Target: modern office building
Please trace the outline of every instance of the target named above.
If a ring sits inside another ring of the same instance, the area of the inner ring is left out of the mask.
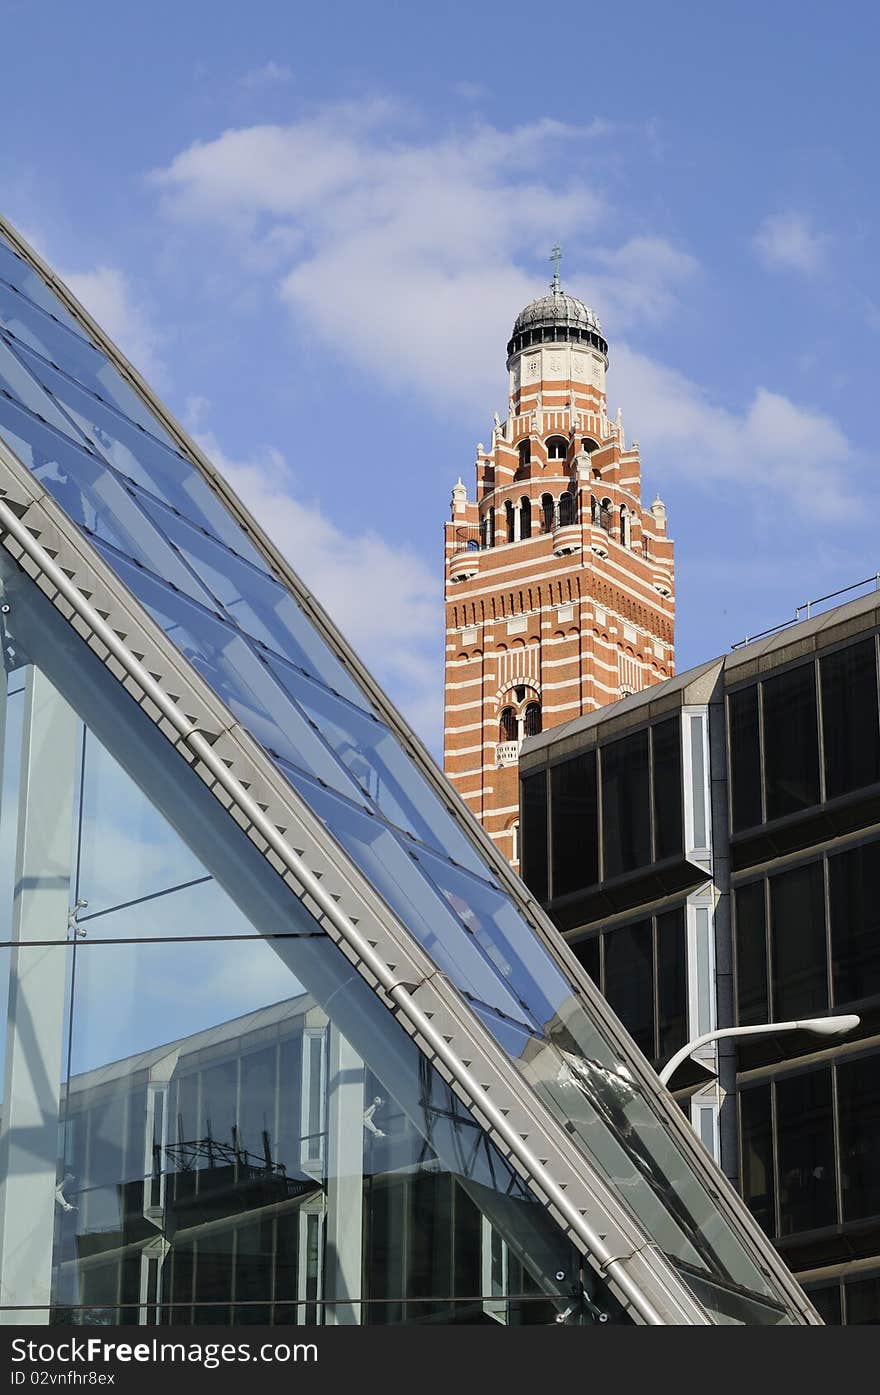
[[[657,682],[674,673],[674,560],[663,501],[644,507],[638,441],[626,442],[620,413],[609,420],[605,395],[608,346],[595,311],[560,288],[558,265],[549,293],[528,304],[517,316],[507,350],[509,396],[505,421],[496,416],[489,450],[477,445],[475,498],[470,499],[460,477],[452,492],[452,516],[445,526],[446,676],[445,681],[444,768],[455,788],[514,867],[518,868],[518,758],[522,739]]]
[[[784,628],[634,697],[527,742],[521,757],[524,879],[646,1055],[659,1067],[685,1042],[717,1027],[781,1022],[855,1011],[862,1025],[844,1038],[776,1033],[707,1047],[671,1081],[695,1128],[829,1323],[880,1323],[880,717],[877,670],[880,598],[875,591],[809,620]]]
[[[285,561],[215,470],[58,280],[4,223],[0,229],[0,538],[3,778],[0,814],[3,1040],[0,1112],[0,1312],[5,1322],[457,1322],[815,1323],[818,1315],[568,948]]]

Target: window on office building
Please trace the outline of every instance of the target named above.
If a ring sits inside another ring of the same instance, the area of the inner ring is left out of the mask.
[[[765,894],[765,882],[762,880],[737,888],[734,895],[738,1022],[741,1026],[766,1022],[769,1016],[767,970]]]
[[[880,841],[874,841],[829,858],[831,945],[834,1002],[839,1005],[880,994]]]
[[[547,818],[547,773],[543,769],[521,779],[521,842],[520,853],[522,878],[533,894],[540,902],[548,898]]]
[[[878,696],[875,642],[873,638],[824,656],[820,661],[826,798],[832,798],[880,781],[880,713],[878,709]]]
[[[828,1007],[825,928],[824,879],[822,862],[815,862],[770,878],[771,958],[773,982],[773,1019],[779,1021],[812,1015]]]
[[[819,762],[815,680],[814,666],[804,665],[766,680],[763,684],[764,765],[766,792],[766,817],[771,820],[811,807],[819,802]]]
[[[654,725],[651,730],[653,771],[654,831],[655,848],[653,857],[658,861],[681,854],[683,846],[681,746],[680,720],[677,716]]]
[[[604,858],[603,878],[609,879],[649,864],[651,857],[648,744],[648,731],[642,730],[602,748],[601,758],[602,780],[602,815]]]
[[[776,1098],[779,1162],[780,1232],[782,1236],[835,1224],[837,1217],[831,1070],[825,1069],[808,1072],[782,1080],[776,1085]]]
[[[745,1202],[758,1223],[769,1236],[775,1234],[775,1194],[771,1100],[771,1085],[765,1084],[742,1090],[740,1094],[740,1114],[742,1161],[742,1189]]]
[[[597,807],[596,752],[591,750],[553,767],[550,772],[552,845],[552,894],[555,898],[595,884],[598,880],[598,812]]]
[[[758,825],[762,820],[758,699],[757,685],[729,694],[728,703],[732,827],[735,832]]]
[[[880,1172],[876,1163],[880,1153],[880,1059],[874,1055],[840,1064],[837,1069],[838,1100],[843,1208],[843,1219],[847,1221],[880,1214]]]

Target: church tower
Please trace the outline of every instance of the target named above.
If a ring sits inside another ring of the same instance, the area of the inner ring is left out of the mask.
[[[638,442],[626,444],[621,413],[607,417],[605,383],[609,349],[594,311],[560,288],[557,247],[550,293],[530,303],[517,317],[507,349],[509,397],[506,421],[495,415],[490,447],[477,446],[475,498],[459,478],[452,492],[452,516],[445,526],[446,651],[444,745],[446,774],[505,855],[518,867],[518,757],[522,737],[568,721],[674,673],[674,566],[663,501],[643,507]]]

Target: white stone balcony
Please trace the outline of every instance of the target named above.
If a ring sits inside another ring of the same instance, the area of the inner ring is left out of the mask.
[[[509,766],[517,763],[518,761],[521,743],[518,739],[513,741],[499,742],[496,746],[496,766]]]

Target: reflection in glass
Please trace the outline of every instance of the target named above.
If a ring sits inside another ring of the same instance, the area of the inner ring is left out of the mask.
[[[833,1224],[837,1218],[831,1070],[816,1070],[780,1081],[776,1087],[776,1098],[779,1162],[780,1234],[785,1235]]]
[[[837,1006],[880,994],[880,843],[876,840],[829,858],[831,948],[834,1002]]]
[[[358,1057],[308,995],[272,998],[296,983],[269,945],[169,945],[79,946],[73,1009],[73,1070],[63,1095],[63,1149],[54,1240],[54,1321],[187,1323],[322,1322],[329,1310],[341,1321],[482,1321],[482,1253],[509,1247],[508,1286],[513,1322],[552,1322],[554,1311],[543,1290],[549,1270],[573,1268],[567,1245],[450,1090],[404,1037],[398,1049],[403,1073],[414,1068],[414,1093],[400,1097]],[[111,980],[121,1001],[112,1022],[100,1021]],[[156,1043],[156,1023],[177,1036]],[[137,1004],[144,984],[150,1002]]]
[[[880,1062],[876,1053],[855,1061],[841,1062],[837,1067],[843,1218],[847,1221],[880,1214],[880,1175],[877,1168],[877,1159],[880,1154]]]
[[[771,1085],[765,1084],[742,1090],[739,1095],[742,1160],[742,1191],[747,1206],[764,1231],[772,1237],[776,1232],[772,1118],[771,1113]]]

